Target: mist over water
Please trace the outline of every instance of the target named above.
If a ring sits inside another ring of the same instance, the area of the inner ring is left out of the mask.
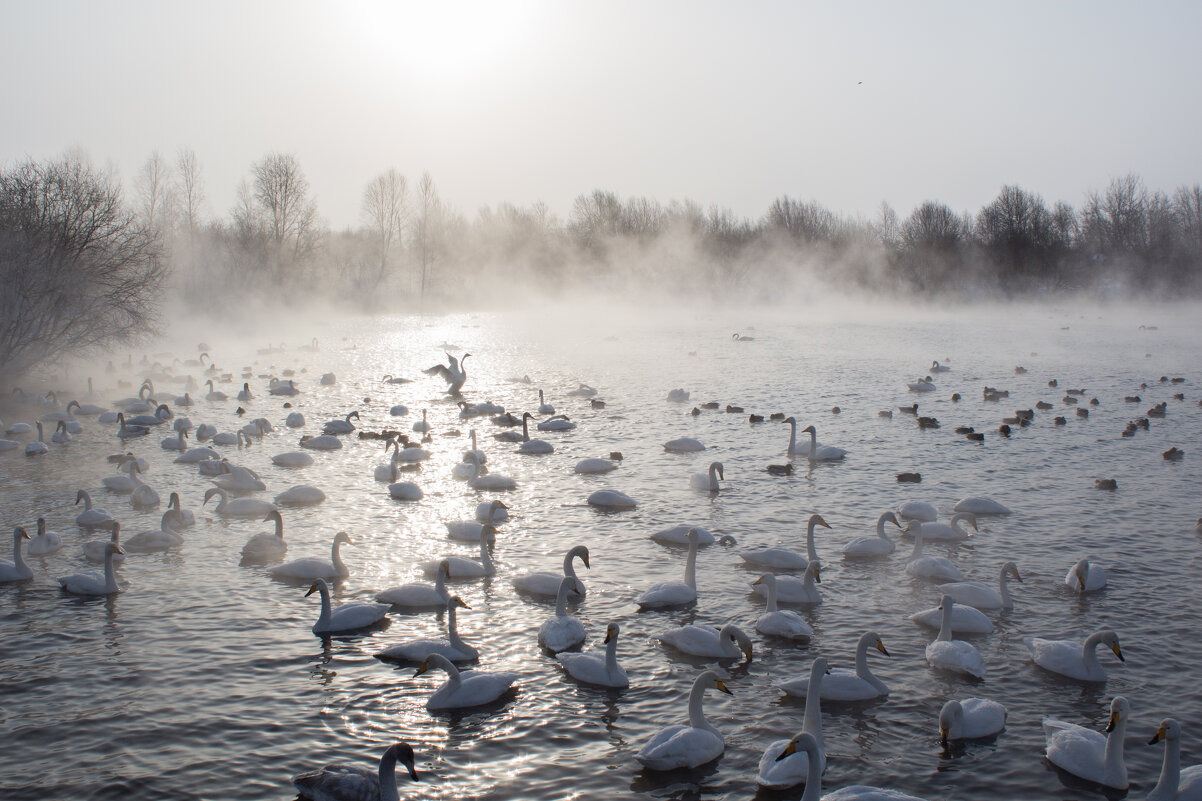
[[[157,526],[162,508],[140,513],[99,485],[115,469],[102,458],[123,449],[110,426],[86,419],[84,433],[40,458],[0,453],[5,525],[30,527],[40,513],[67,543],[59,553],[30,559],[34,581],[0,586],[6,764],[0,783],[3,798],[291,798],[290,775],[329,761],[374,764],[388,743],[405,738],[417,751],[421,784],[401,784],[402,798],[747,798],[765,745],[800,730],[804,706],[783,698],[773,684],[806,673],[815,655],[846,668],[862,631],[878,630],[892,655],[869,657],[873,671],[892,689],[889,698],[865,705],[825,705],[826,788],[869,782],[927,797],[1083,798],[1103,793],[1058,776],[1044,761],[1040,719],[1049,715],[1100,730],[1116,693],[1131,700],[1127,758],[1135,798],[1154,785],[1163,751],[1143,746],[1165,715],[1183,722],[1183,764],[1198,763],[1202,704],[1192,680],[1202,649],[1196,642],[1199,461],[1198,352],[1202,315],[1195,306],[1019,305],[946,308],[908,300],[875,304],[814,288],[761,305],[677,306],[653,294],[619,306],[599,292],[589,301],[518,295],[511,313],[345,315],[322,303],[269,306],[252,315],[216,304],[164,313],[162,336],[138,349],[70,366],[45,364],[25,388],[81,397],[89,374],[107,401],[132,394],[152,370],[158,396],[183,394],[199,341],[208,345],[231,398],[246,380],[256,399],[197,403],[174,412],[233,431],[251,417],[267,416],[278,428],[249,447],[219,449],[266,481],[265,500],[300,482],[325,490],[324,504],[283,511],[289,559],[327,554],[334,532],[348,530],[356,543],[342,551],[352,575],[335,590],[335,603],[369,600],[383,588],[421,579],[421,560],[478,549],[447,539],[443,522],[471,517],[478,501],[502,497],[513,518],[498,529],[496,578],[454,585],[472,608],[459,614],[460,633],[481,650],[480,670],[518,670],[518,689],[495,707],[434,716],[422,706],[442,678],[379,662],[372,654],[397,641],[442,633],[442,616],[391,614],[384,630],[323,640],[311,634],[317,598],[238,562],[243,542],[270,523],[222,518],[199,504],[210,482],[158,446],[166,431],[127,443],[151,464],[143,478],[164,496],[176,490],[198,519],[181,548],[164,554],[130,554],[121,575],[131,586],[112,599],[82,600],[61,594],[53,577],[85,570],[79,543],[102,536],[75,529],[75,490],[85,488],[120,519],[126,536]],[[843,562],[842,545],[871,531],[880,512],[912,499],[935,502],[943,520],[960,497],[993,496],[1015,513],[980,520],[980,533],[956,547],[931,545],[972,579],[994,584],[1002,561],[1016,560],[1023,575],[1013,611],[993,615],[995,633],[973,639],[989,669],[980,684],[931,670],[922,655],[931,633],[906,618],[939,602],[937,589],[903,574],[910,541],[881,563]],[[685,695],[702,665],[651,639],[671,625],[743,624],[755,643],[751,664],[718,667],[734,695],[707,694],[705,712],[727,739],[722,760],[696,772],[643,772],[632,754],[658,730],[685,718]],[[595,649],[609,620],[621,623],[618,657],[630,673],[631,689],[614,694],[578,685],[536,647],[535,632],[554,607],[515,594],[513,576],[558,568],[568,547],[589,545],[588,598],[575,608]],[[737,551],[777,543],[803,550],[806,518],[816,511],[834,528],[818,532],[824,604],[799,610],[816,631],[808,646],[771,641],[753,633],[761,610]],[[432,457],[412,479],[425,490],[422,502],[394,502],[371,470],[387,460],[380,442],[355,437],[301,469],[276,468],[269,458],[355,409],[360,430],[409,429],[425,408],[433,425]],[[556,447],[548,456],[519,456],[486,419],[462,420],[442,381],[420,372],[446,357],[470,352],[464,398],[534,412],[539,392],[578,425],[570,432],[536,434]],[[692,610],[638,613],[632,599],[652,583],[681,576],[685,551],[648,540],[650,533],[684,522],[737,538],[736,547],[709,546],[698,557],[699,604]],[[1104,687],[1065,681],[1032,666],[1021,637],[1081,638],[1102,627],[1118,631],[1127,663],[1099,652],[1111,679]],[[997,739],[941,753],[935,719],[943,700],[970,696],[997,699],[1009,708],[1007,728]],[[792,476],[770,476],[766,465],[787,463],[788,426],[749,423],[747,414],[791,413],[849,454],[842,463],[813,465],[795,458]],[[475,427],[491,471],[517,479],[516,491],[478,494],[450,476]],[[1107,567],[1110,586],[1080,599],[1061,586],[1068,567],[1086,555]],[[639,503],[631,512],[599,513],[585,499],[603,486],[625,491]],[[1001,419],[1043,400],[1054,405],[1006,439],[995,433]],[[689,488],[688,476],[722,461],[727,479],[714,497]],[[575,475],[577,460],[622,452],[622,466],[606,476]],[[952,367],[926,395],[906,391],[934,358]],[[1164,400],[1168,413],[1128,440],[1119,436],[1127,422]],[[267,380],[293,369],[302,394],[290,399],[268,396]],[[1100,400],[1083,419],[1061,400],[1068,387]],[[895,409],[915,402],[943,428],[924,431]],[[700,438],[706,452],[669,455],[662,443],[681,436]],[[566,394],[582,382],[597,388],[603,409]],[[308,420],[300,431],[282,427],[285,399]],[[4,424],[37,416],[9,400]],[[1011,390],[1000,403],[981,399],[984,385]],[[986,432],[981,444],[953,433],[957,424]],[[920,471],[920,484],[897,484],[901,471]],[[1187,451],[1180,463],[1161,458],[1172,445]],[[676,387],[692,393],[685,404],[665,400]],[[1097,478],[1116,478],[1114,493],[1095,489]],[[383,384],[385,373],[413,378],[408,385]],[[721,410],[688,413],[708,400]]]

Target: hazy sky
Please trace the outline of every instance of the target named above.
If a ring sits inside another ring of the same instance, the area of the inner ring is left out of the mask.
[[[975,212],[1009,182],[1077,206],[1085,192],[1132,170],[1160,190],[1202,182],[1202,47],[1202,2],[859,2],[557,1],[201,2],[0,2],[0,70],[3,75],[0,165],[81,147],[99,163],[114,163],[128,184],[153,149],[171,158],[182,146],[192,147],[201,162],[210,216],[226,216],[250,164],[272,150],[294,153],[308,176],[322,216],[335,228],[358,224],[362,187],[391,166],[412,179],[429,170],[443,198],[471,217],[482,204],[543,202],[565,218],[575,197],[597,188],[664,201],[687,198],[755,218],[781,194],[872,217],[885,199],[903,215],[927,198]]]

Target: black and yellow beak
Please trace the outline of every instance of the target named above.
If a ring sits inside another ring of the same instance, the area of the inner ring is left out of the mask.
[[[306,593],[305,597],[307,597],[318,591],[318,587],[317,584],[313,584]]]
[[[726,686],[721,680],[717,679],[715,681],[715,685],[717,689],[729,695],[734,695]]]
[[[890,656],[882,641],[878,638],[876,642],[876,647],[879,652],[886,656]]]
[[[1116,656],[1121,660],[1119,661],[1125,662],[1125,659],[1121,651],[1119,644],[1116,642],[1111,645],[1111,649]]]
[[[794,740],[790,740],[786,746],[778,756],[775,761],[779,762],[796,753],[797,749],[796,743]]]
[[[1167,735],[1167,731],[1166,727],[1162,726],[1157,729],[1157,730],[1153,737],[1146,743],[1149,745],[1154,745],[1165,739]]]

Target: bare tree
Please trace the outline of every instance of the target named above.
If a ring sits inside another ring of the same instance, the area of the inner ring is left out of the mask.
[[[170,166],[156,150],[147,160],[140,171],[135,183],[135,189],[138,200],[138,211],[145,223],[161,235],[168,232],[172,223],[174,199]]]
[[[372,245],[375,257],[375,268],[368,276],[362,270],[359,277],[360,289],[373,289],[378,287],[387,273],[389,256],[394,246],[400,247],[402,234],[408,218],[407,182],[405,177],[394,169],[390,169],[371,181],[365,189],[363,198],[362,217],[372,236]]]
[[[178,202],[189,242],[194,238],[200,222],[200,213],[204,198],[204,192],[199,162],[194,151],[189,148],[182,148],[179,153],[176,161]]]
[[[414,232],[413,245],[418,255],[420,273],[419,290],[419,297],[423,302],[431,270],[438,256],[442,238],[443,214],[443,206],[432,178],[428,172],[423,172],[417,188],[417,200],[416,217],[413,223]]]
[[[17,374],[39,360],[67,350],[77,354],[146,332],[153,319],[156,298],[163,276],[157,239],[150,225],[123,207],[120,185],[111,175],[98,172],[79,156],[70,156],[43,163],[28,161],[0,174],[0,376]]]
[[[307,257],[316,248],[320,235],[315,202],[309,198],[309,185],[297,160],[292,154],[272,153],[252,166],[252,195],[258,223],[277,253],[276,276],[287,266],[293,266]]]

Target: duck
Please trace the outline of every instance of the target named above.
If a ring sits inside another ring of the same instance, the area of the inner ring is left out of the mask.
[[[496,575],[496,566],[491,555],[491,549],[496,544],[496,528],[490,525],[482,524],[482,535],[479,539],[480,561],[461,556],[447,556],[440,559],[428,560],[422,563],[423,572],[429,576],[435,576],[441,569],[443,563],[447,563],[450,579],[472,579]]]
[[[756,629],[762,635],[805,642],[813,636],[813,629],[799,614],[791,610],[781,610],[777,608],[776,576],[771,573],[765,573],[754,584],[763,584],[766,588],[766,612],[757,618]]]
[[[705,446],[700,440],[693,438],[685,437],[667,441],[663,446],[665,451],[673,453],[682,453],[699,452],[705,450]]]
[[[32,539],[23,527],[18,526],[13,529],[13,561],[0,560],[0,582],[13,582],[29,580],[33,578],[33,571],[24,560],[22,550],[25,540]]]
[[[93,572],[76,574],[59,577],[57,580],[64,591],[78,595],[95,596],[110,595],[120,592],[121,588],[117,583],[114,568],[114,555],[125,554],[120,545],[114,542],[107,542],[105,546],[104,572],[103,576]]]
[[[644,767],[657,771],[665,771],[683,768],[694,768],[712,761],[721,756],[725,746],[723,735],[706,720],[702,706],[704,694],[707,689],[716,689],[729,695],[734,695],[713,671],[705,670],[695,679],[688,697],[688,725],[672,725],[661,730],[636,752],[635,757]]]
[[[620,629],[618,622],[609,622],[603,642],[605,646],[604,654],[599,654],[595,651],[587,653],[561,652],[556,654],[556,658],[572,678],[582,683],[618,689],[629,687],[628,677],[624,668],[618,663],[616,655],[617,642]]]
[[[1088,637],[1080,644],[1071,640],[1050,640],[1025,636],[1022,641],[1031,653],[1035,664],[1051,672],[1084,682],[1106,682],[1107,674],[1097,657],[1096,650],[1098,645],[1107,645],[1121,662],[1125,662],[1119,643],[1118,635],[1112,630],[1099,630]]]
[[[769,743],[760,760],[757,781],[758,786],[773,789],[784,789],[808,780],[809,775],[820,776],[827,766],[821,717],[822,688],[828,671],[826,659],[819,657],[812,661],[808,683],[815,691],[807,694],[801,735],[809,736],[816,747],[799,752],[785,753],[797,738],[782,739]],[[812,775],[810,769],[811,760],[815,766]]]
[[[748,662],[752,660],[753,649],[751,641],[745,633],[735,623],[727,623],[719,629],[711,626],[691,625],[669,629],[652,637],[691,656],[709,659],[728,660],[743,658]]]
[[[283,579],[314,580],[318,578],[335,580],[349,577],[349,570],[340,557],[340,547],[343,543],[354,545],[347,532],[341,531],[335,535],[331,548],[331,556],[329,561],[315,557],[306,557],[269,568],[267,572],[274,577]]]
[[[1002,504],[990,498],[972,496],[961,499],[953,508],[953,512],[966,512],[981,516],[1002,516],[1012,514],[1011,510]]]
[[[453,662],[438,653],[431,653],[422,663],[413,676],[419,676],[434,668],[440,668],[448,674],[448,680],[438,688],[426,703],[426,708],[431,711],[472,707],[492,703],[511,688],[520,675],[513,671],[488,672],[476,670],[461,674]]]
[[[1022,580],[1015,562],[1009,561],[1002,565],[999,577],[999,589],[996,590],[980,582],[960,582],[939,584],[939,590],[952,597],[957,604],[976,608],[980,610],[1007,609],[1012,608],[1014,604],[1008,588],[1008,579],[1013,578],[1021,584]]]
[[[954,740],[987,738],[999,733],[1004,729],[1007,716],[1007,709],[999,702],[974,697],[961,700],[948,700],[941,709],[938,718],[940,742],[945,745]]]
[[[568,550],[564,557],[562,574],[547,572],[538,572],[519,576],[513,579],[512,584],[520,592],[546,597],[554,597],[558,595],[562,579],[566,577],[574,580],[573,588],[569,596],[573,600],[584,599],[586,592],[585,585],[578,578],[573,565],[575,559],[580,559],[586,568],[591,568],[589,560],[589,549],[583,545],[577,545]]]
[[[952,639],[952,611],[955,603],[949,595],[943,595],[940,606],[943,612],[943,620],[937,638],[926,646],[925,657],[932,668],[968,675],[982,680],[986,673],[985,665],[980,654],[974,646],[965,641]]]
[[[181,546],[185,539],[177,533],[172,526],[178,514],[173,510],[168,510],[162,516],[159,530],[149,530],[138,533],[127,539],[123,545],[123,549],[128,552],[151,552],[165,550]]]
[[[44,517],[39,517],[36,522],[37,526],[37,533],[31,540],[28,546],[29,555],[43,555],[56,552],[62,549],[63,543],[61,536],[56,532],[47,530],[47,524]]]
[[[462,640],[457,629],[457,608],[468,609],[472,608],[457,595],[448,597],[446,609],[448,635],[446,639],[432,639],[428,638],[406,641],[386,648],[375,655],[378,659],[389,661],[419,663],[431,654],[437,653],[456,663],[468,663],[477,661],[479,657],[478,649]]]
[[[883,557],[893,553],[896,548],[896,544],[885,532],[885,523],[890,522],[901,529],[901,525],[896,515],[891,511],[886,511],[879,516],[876,526],[876,536],[864,536],[856,538],[843,547],[842,553],[845,559],[870,559]]]
[[[745,563],[761,569],[784,570],[804,570],[809,562],[818,558],[814,535],[816,526],[831,527],[820,514],[812,514],[807,522],[807,552],[804,556],[796,551],[778,546],[762,548],[753,548],[741,552],[740,556]]]
[[[241,552],[242,558],[244,562],[272,561],[283,557],[289,547],[283,536],[284,527],[281,514],[277,508],[268,512],[263,518],[263,522],[274,521],[275,527],[273,532],[261,532],[252,536],[246,543]]]
[[[817,585],[821,583],[821,562],[817,559],[811,559],[807,565],[800,579],[790,576],[781,576],[776,579],[775,586],[778,601],[793,604],[817,605],[822,603],[822,595]],[[766,595],[766,585],[753,583],[751,589],[756,596]]]
[[[973,536],[959,526],[961,521],[966,521],[973,526],[974,531],[978,530],[976,518],[974,514],[967,512],[960,512],[953,515],[948,524],[937,522],[921,522],[915,521],[922,529],[924,539],[928,542],[940,541],[947,542],[959,542],[965,540]]]
[[[906,530],[914,535],[914,548],[906,564],[905,572],[912,577],[933,581],[964,581],[965,577],[951,561],[943,557],[925,556],[922,552],[924,538],[922,530],[922,524],[914,521],[907,524]]]
[[[1130,708],[1128,701],[1122,696],[1112,698],[1110,713],[1105,735],[1084,727],[1047,717],[1042,722],[1045,738],[1047,759],[1054,765],[1071,774],[1087,781],[1116,789],[1126,789],[1129,783],[1124,757],[1123,741]]]
[[[305,598],[316,592],[320,593],[321,611],[318,619],[311,629],[315,635],[332,634],[361,630],[373,626],[385,617],[390,610],[390,606],[385,603],[358,602],[342,604],[336,608],[332,607],[329,587],[324,579],[318,578],[307,591]]]
[[[690,476],[690,486],[695,489],[703,490],[712,493],[719,493],[720,487],[718,483],[719,479],[724,480],[724,471],[722,463],[715,461],[710,464],[707,473],[695,473]]]
[[[275,504],[269,502],[251,498],[239,498],[229,499],[225,490],[219,487],[209,488],[205,493],[202,505],[206,505],[212,497],[217,496],[219,501],[215,509],[218,515],[225,517],[261,517],[278,508]]]
[[[394,607],[410,610],[421,610],[435,608],[443,608],[448,604],[450,596],[444,583],[449,576],[449,565],[444,559],[440,564],[433,585],[417,582],[400,585],[380,591],[375,597],[378,602],[389,604]]]
[[[890,656],[879,635],[873,631],[866,631],[859,638],[855,652],[855,671],[837,668],[828,670],[818,688],[823,700],[843,702],[874,700],[889,695],[890,689],[870,671],[867,660],[868,648],[874,648],[885,656]],[[774,685],[787,695],[797,697],[809,697],[810,678],[799,678]]]
[[[1177,721],[1171,718],[1167,718],[1161,721],[1153,737],[1148,742],[1149,746],[1163,741],[1165,745],[1165,753],[1161,772],[1157,783],[1147,797],[1147,801],[1199,801],[1202,797],[1202,765],[1196,765],[1181,769],[1180,764],[1180,751],[1181,729]]]
[[[580,646],[585,640],[585,630],[579,619],[568,613],[567,602],[575,587],[575,578],[565,575],[561,580],[556,599],[555,616],[544,621],[538,632],[538,642],[541,647],[553,654]]]
[[[696,559],[698,548],[697,532],[689,530],[689,548],[682,582],[664,582],[653,585],[636,599],[640,611],[666,608],[691,604],[696,602],[698,596],[696,582]]]
[[[1082,594],[1099,590],[1105,587],[1107,583],[1107,578],[1104,570],[1101,566],[1091,562],[1087,559],[1081,559],[1067,573],[1064,580],[1066,586],[1070,589]]]

